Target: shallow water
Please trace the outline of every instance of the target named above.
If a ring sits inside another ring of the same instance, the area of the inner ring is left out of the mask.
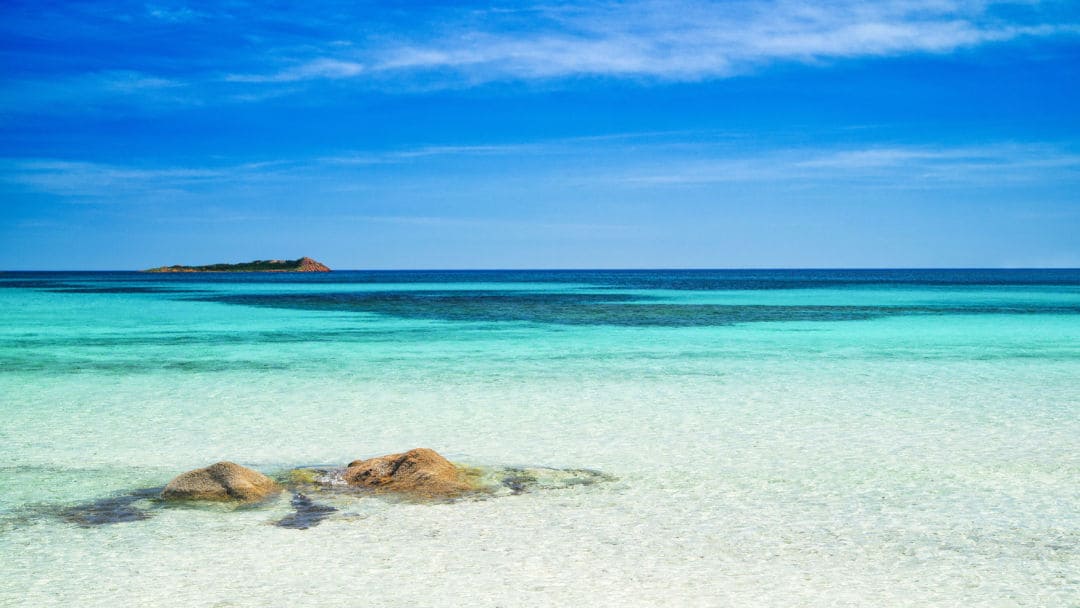
[[[325,275],[147,275],[132,273],[0,273],[0,604],[46,606],[188,605],[525,606],[542,605],[639,606],[1077,606],[1080,593],[1080,271],[754,271],[492,272],[336,272]],[[599,469],[614,481],[442,504],[416,504],[368,496],[334,497],[333,512],[308,530],[274,526],[294,512],[289,494],[256,508],[152,508],[152,516],[104,525],[63,516],[73,507],[95,501],[126,514],[125,493],[162,485],[177,473],[226,458],[271,473],[297,466],[335,464],[418,446],[431,447],[462,463],[492,467],[535,466]]]

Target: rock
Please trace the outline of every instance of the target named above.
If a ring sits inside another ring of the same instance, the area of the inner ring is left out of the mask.
[[[321,475],[325,474],[324,470],[311,468],[299,468],[289,470],[283,475],[279,475],[279,481],[289,487],[300,486],[309,486],[317,484]]]
[[[380,491],[394,492],[422,498],[450,498],[477,489],[470,481],[466,473],[433,450],[425,448],[417,448],[404,453],[394,454],[351,462],[343,473],[344,480],[350,485],[367,487]]]
[[[309,257],[306,256],[299,259],[297,263],[296,272],[330,272],[330,268],[319,262]]]
[[[280,491],[280,486],[268,477],[258,472],[231,462],[223,461],[207,467],[183,473],[172,480],[166,485],[161,495],[164,500],[253,501],[261,500]]]

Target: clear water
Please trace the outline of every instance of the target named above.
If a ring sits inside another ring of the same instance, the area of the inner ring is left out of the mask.
[[[1080,606],[1080,271],[628,271],[624,272],[335,272],[328,275],[148,275],[132,273],[2,273],[0,279],[0,606],[447,606]],[[161,508],[150,519],[84,527],[57,515],[73,505],[160,485],[179,472],[227,458],[270,473],[299,465],[334,464],[418,446],[432,447],[458,462],[494,466],[529,465],[597,469],[617,477],[615,482],[444,504],[408,504],[371,497],[342,498],[334,515],[307,531],[271,526],[289,511],[288,497],[251,509]]]

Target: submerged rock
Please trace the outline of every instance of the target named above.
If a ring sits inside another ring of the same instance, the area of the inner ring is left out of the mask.
[[[537,478],[522,469],[507,469],[500,482],[502,486],[510,490],[512,494],[517,495],[526,492],[529,488],[537,483]]]
[[[327,469],[310,467],[300,468],[291,469],[277,476],[277,480],[290,488],[314,486],[319,483],[321,476],[326,474]]]
[[[145,520],[151,517],[150,511],[136,506],[135,503],[145,500],[156,498],[159,492],[159,487],[131,492],[124,495],[109,497],[73,506],[60,511],[59,515],[63,520],[86,527]]]
[[[183,473],[169,482],[161,493],[161,497],[166,500],[249,501],[261,500],[280,491],[281,487],[270,478],[256,471],[231,462],[223,461],[207,467]]]
[[[451,498],[479,489],[464,469],[459,468],[433,450],[426,448],[417,448],[404,453],[394,454],[351,462],[343,473],[343,480],[350,485],[370,488],[378,491],[393,492],[420,498]]]
[[[483,479],[495,478],[503,489],[503,494],[507,489],[513,496],[537,490],[550,490],[561,489],[577,486],[586,486],[604,482],[615,481],[615,477],[601,472],[589,469],[560,469],[544,467],[514,467],[510,468],[496,469],[484,475]]]
[[[307,529],[317,525],[332,513],[339,510],[332,506],[316,503],[303,493],[295,493],[290,503],[296,511],[275,523],[279,527],[295,529]]]

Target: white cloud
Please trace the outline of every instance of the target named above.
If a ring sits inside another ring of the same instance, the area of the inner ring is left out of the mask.
[[[148,199],[166,193],[173,195],[220,183],[227,183],[255,179],[282,164],[276,162],[250,163],[221,167],[138,167],[89,162],[48,159],[8,159],[0,163],[0,180],[41,192],[65,197],[69,200],[98,202],[112,200],[128,199],[132,197]]]
[[[935,147],[911,146],[877,146],[843,149],[780,149],[754,155],[720,157],[683,163],[667,161],[661,166],[640,166],[607,178],[615,181],[659,185],[703,185],[717,183],[756,181],[783,182],[804,182],[837,180],[871,182],[900,187],[961,183],[967,185],[986,185],[1020,181],[1046,180],[1050,172],[1059,177],[1072,173],[1074,178],[1080,178],[1080,155],[1054,146],[1035,144],[996,144],[980,146]]]
[[[366,183],[367,165],[412,162],[411,175],[439,176],[442,168],[432,172],[422,164],[447,156],[461,157],[462,162],[488,165],[490,156],[509,157],[549,155],[520,178],[546,184],[555,175],[560,183],[597,184],[657,188],[752,182],[773,184],[852,183],[899,188],[960,185],[981,187],[1017,183],[1070,183],[1080,179],[1080,154],[1056,145],[1033,143],[1001,143],[973,146],[889,145],[854,147],[777,148],[755,152],[741,152],[730,143],[716,144],[669,141],[640,143],[629,149],[620,141],[632,135],[622,133],[612,139],[554,140],[517,144],[427,146],[386,152],[205,167],[136,167],[64,160],[16,159],[0,162],[0,180],[74,202],[147,201],[159,196],[197,196],[232,189],[254,187],[274,189],[302,182],[314,187],[345,190]]]
[[[469,156],[503,154],[517,154],[548,149],[549,144],[493,144],[491,145],[462,145],[452,146],[446,145],[438,146],[432,145],[380,152],[369,152],[344,154],[318,159],[321,163],[346,165],[369,165],[393,163],[429,157],[446,156]]]
[[[320,79],[335,79],[348,78],[359,75],[365,72],[365,66],[359,63],[326,58],[318,58],[273,74],[264,75],[252,74],[234,74],[227,76],[226,80],[234,82],[291,82]]]
[[[192,9],[186,6],[179,6],[173,7],[154,5],[146,5],[146,11],[149,16],[165,22],[176,23],[186,22],[206,18],[206,14]]]
[[[819,65],[842,60],[922,53],[946,53],[1020,39],[1080,34],[1080,25],[1042,8],[1055,2],[998,2],[991,0],[835,0],[813,3],[790,0],[631,0],[627,2],[590,2],[545,4],[511,10],[472,10],[428,7],[387,11],[368,5],[353,6],[333,15],[307,15],[294,35],[276,36],[253,25],[244,49],[206,47],[207,55],[164,76],[115,64],[87,73],[45,77],[12,77],[0,84],[0,111],[38,113],[45,107],[102,111],[113,105],[135,107],[151,113],[182,106],[222,103],[254,103],[277,96],[303,94],[316,82],[336,82],[386,91],[418,91],[468,87],[494,81],[534,81],[596,77],[668,82],[716,79],[747,74],[775,64]],[[152,27],[165,22],[207,35],[226,22],[261,22],[241,4],[219,15],[202,15],[184,7],[168,9],[153,5],[145,8]],[[299,18],[290,11],[272,13],[270,22]]]
[[[1002,3],[955,0],[884,0],[877,2],[842,0],[813,4],[788,0],[710,2],[690,0],[558,4],[531,9],[523,22],[521,12],[487,11],[478,19],[475,12],[455,18],[440,13],[438,25],[400,32],[392,42],[363,42],[343,56],[326,44],[328,55],[266,74],[232,75],[229,79],[250,82],[280,82],[307,79],[365,77],[378,80],[415,73],[443,74],[451,82],[474,83],[495,80],[598,76],[688,80],[730,77],[781,61],[810,63],[856,57],[876,57],[916,53],[946,53],[983,44],[1037,36],[1078,33],[1078,25],[1040,22],[1010,23],[994,17],[992,9]]]
[[[22,79],[0,82],[0,124],[17,123],[26,115],[111,114],[115,112],[135,112],[143,114],[155,114],[179,108],[198,107],[208,102],[207,95],[195,84],[182,80],[157,76],[145,72],[122,70],[107,70],[63,77],[36,79]]]
[[[336,217],[337,220],[379,224],[391,224],[424,227],[450,227],[462,229],[477,229],[521,232],[519,231],[538,232],[556,231],[565,236],[579,235],[592,238],[628,236],[642,232],[640,227],[627,224],[613,223],[591,223],[550,221],[535,219],[523,219],[517,220],[474,217],[423,216],[393,215],[347,215]]]

